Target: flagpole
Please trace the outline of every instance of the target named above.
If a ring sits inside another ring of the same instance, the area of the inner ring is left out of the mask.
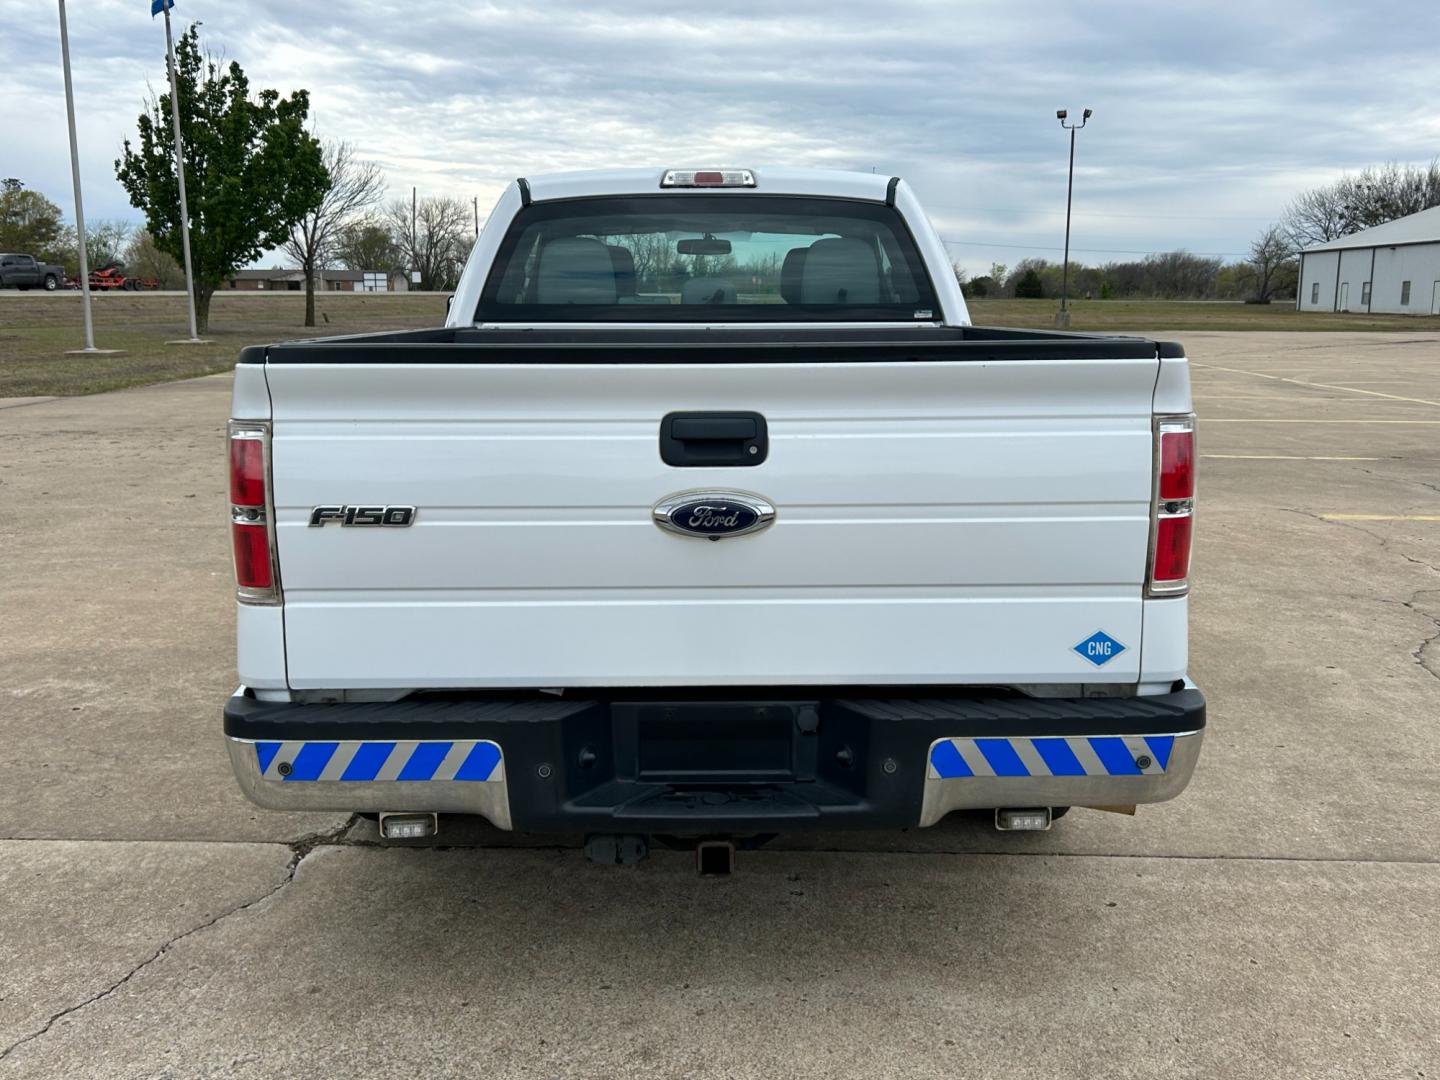
[[[83,209],[69,47],[65,0],[58,0],[60,33],[71,159],[79,264],[79,281],[82,294],[85,346],[82,353],[98,353],[94,341],[87,250],[87,242]]]
[[[190,335],[189,342],[194,343],[201,342],[198,336],[194,290],[194,280],[189,235],[189,225],[180,116],[178,104],[178,76],[171,25],[170,9],[173,5],[173,0],[162,0],[167,44],[167,54],[171,88],[171,106],[176,158],[182,238]]]

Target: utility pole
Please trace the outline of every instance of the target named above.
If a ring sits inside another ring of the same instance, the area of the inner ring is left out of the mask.
[[[1064,130],[1070,131],[1069,169],[1067,184],[1067,202],[1061,306],[1055,318],[1055,327],[1060,328],[1068,328],[1070,324],[1070,315],[1068,309],[1068,285],[1069,251],[1075,144],[1075,132],[1084,127],[1093,113],[1093,109],[1087,108],[1083,110],[1082,121],[1077,125],[1066,123],[1067,110],[1057,110],[1057,119]]]
[[[181,225],[190,337],[183,343],[194,344],[207,343],[198,337],[194,289],[194,277],[189,236],[189,224],[180,116],[178,104],[178,73],[174,50],[170,11],[174,0],[162,0],[167,44],[167,56],[171,88],[171,108],[176,160]]]
[[[60,37],[64,85],[65,89],[78,248],[79,278],[82,300],[85,346],[81,349],[68,352],[90,354],[113,353],[118,350],[98,350],[94,343],[86,232],[85,228],[78,153],[78,142],[76,128],[66,12],[64,0],[58,0]]]
[[[413,287],[416,269],[415,264],[418,248],[417,222],[418,190],[417,186],[412,186],[412,212],[410,242],[410,262],[409,273],[410,281],[406,284]]]
[[[478,197],[472,197],[472,202],[474,210],[474,232],[477,239],[479,235],[478,202]]]

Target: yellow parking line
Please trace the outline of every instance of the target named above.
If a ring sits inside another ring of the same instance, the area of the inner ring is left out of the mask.
[[[1440,401],[1435,401],[1331,384],[1326,384],[1300,379],[1238,369],[1210,364],[1197,364],[1195,366],[1267,379],[1309,387],[1331,389],[1398,401],[1423,404],[1440,408]]]
[[[1374,514],[1323,514],[1319,515],[1322,520],[1334,521],[1407,521],[1440,522],[1440,515],[1396,515]]]
[[[1267,455],[1231,454],[1201,454],[1202,458],[1249,460],[1291,460],[1314,461],[1380,461],[1381,457],[1338,456]]]

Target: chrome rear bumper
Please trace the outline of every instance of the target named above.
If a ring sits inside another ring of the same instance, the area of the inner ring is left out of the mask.
[[[431,812],[481,815],[501,830],[512,828],[503,756],[498,744],[485,740],[455,741],[425,740],[403,741],[350,740],[284,741],[252,740],[230,736],[226,740],[231,764],[242,791],[253,803],[268,809],[361,812]]]
[[[930,826],[954,810],[1049,806],[1125,806],[1166,801],[1177,796],[1188,785],[1200,753],[1203,730],[1145,736],[1096,736],[939,739],[931,745],[919,825]]]
[[[502,828],[542,833],[631,833],[685,836],[746,835],[803,830],[929,826],[954,809],[1126,805],[1164,801],[1181,793],[1195,769],[1205,725],[1204,696],[1190,686],[1154,697],[1047,699],[950,695],[885,697],[745,695],[698,687],[672,699],[669,691],[630,691],[622,698],[422,697],[394,702],[311,704],[260,701],[242,690],[225,705],[225,729],[232,768],[245,795],[259,806],[282,810],[474,814]]]

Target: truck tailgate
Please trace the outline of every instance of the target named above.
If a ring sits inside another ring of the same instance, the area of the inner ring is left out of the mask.
[[[1122,347],[1113,358],[947,359],[944,353],[907,362],[748,363],[743,348],[708,363],[615,363],[293,362],[267,364],[273,423],[273,491],[289,682],[296,689],[706,685],[1134,682],[1138,677],[1152,475],[1152,397],[1159,362]],[[769,424],[769,457],[754,467],[674,467],[661,461],[658,430],[665,414],[681,410],[755,412]],[[675,493],[706,488],[754,492],[777,509],[770,529],[717,542],[668,534],[652,521],[652,507]],[[333,504],[415,506],[409,528],[312,527],[312,508]],[[1099,632],[1118,644],[1101,672],[1075,647]]]

